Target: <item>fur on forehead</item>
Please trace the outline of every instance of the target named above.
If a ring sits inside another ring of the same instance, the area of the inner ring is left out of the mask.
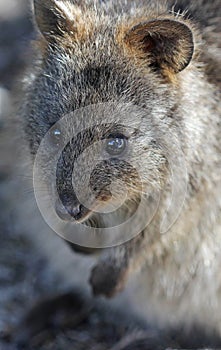
[[[125,13],[113,14],[112,11],[104,11],[102,6],[87,7],[77,5],[70,1],[52,0],[34,0],[35,16],[38,27],[44,38],[42,48],[47,48],[48,44],[54,44],[65,50],[69,50],[85,43],[96,44],[96,50],[103,49],[108,45],[108,51],[119,49],[122,56],[132,60],[139,66],[147,66],[151,67],[155,70],[161,71],[166,76],[174,76],[188,66],[192,59],[194,51],[194,39],[193,30],[189,22],[181,19],[173,14],[160,14],[156,5],[156,10],[145,8],[141,17],[141,9],[137,8],[125,11]],[[102,42],[102,48],[99,46]],[[91,45],[87,47],[90,50]]]

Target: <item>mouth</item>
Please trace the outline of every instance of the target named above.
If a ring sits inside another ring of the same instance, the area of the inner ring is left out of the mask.
[[[70,213],[68,214],[72,216],[70,217],[75,220],[78,223],[83,223],[90,218],[93,213],[93,210],[86,208],[85,206],[81,205],[81,212],[74,216],[74,218]]]

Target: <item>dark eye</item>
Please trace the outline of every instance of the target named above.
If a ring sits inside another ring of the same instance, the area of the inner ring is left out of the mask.
[[[106,141],[106,151],[109,155],[114,156],[121,155],[125,150],[127,146],[127,140],[125,136],[121,134],[117,134],[119,135],[110,135],[108,139]]]
[[[55,146],[59,146],[62,142],[63,137],[62,136],[62,131],[57,127],[52,127],[49,132],[50,134],[50,143]]]

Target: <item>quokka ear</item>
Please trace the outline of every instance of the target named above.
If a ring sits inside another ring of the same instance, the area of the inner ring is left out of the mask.
[[[185,69],[190,62],[193,55],[194,47],[192,30],[185,24],[176,20],[166,19],[158,19],[147,22],[144,22],[134,26],[133,28],[128,31],[125,37],[125,43],[133,50],[134,54],[143,59],[147,59],[147,62],[153,67],[171,71],[177,73]]]
[[[35,19],[39,29],[45,38],[49,41],[57,36],[62,36],[66,32],[71,30],[71,27],[73,30],[73,21],[70,2],[67,0],[34,0],[34,7]]]

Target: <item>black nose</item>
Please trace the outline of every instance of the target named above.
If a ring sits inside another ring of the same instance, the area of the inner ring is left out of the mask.
[[[82,205],[81,204],[78,204],[74,205],[69,205],[65,206],[65,207],[67,211],[71,216],[75,218],[79,216],[81,213],[82,209]]]
[[[59,199],[56,203],[56,207],[55,207],[57,215],[62,219],[65,220],[70,220],[70,216],[74,218],[75,220],[79,220],[80,219],[82,215],[83,207],[80,203],[66,204],[65,206]]]

